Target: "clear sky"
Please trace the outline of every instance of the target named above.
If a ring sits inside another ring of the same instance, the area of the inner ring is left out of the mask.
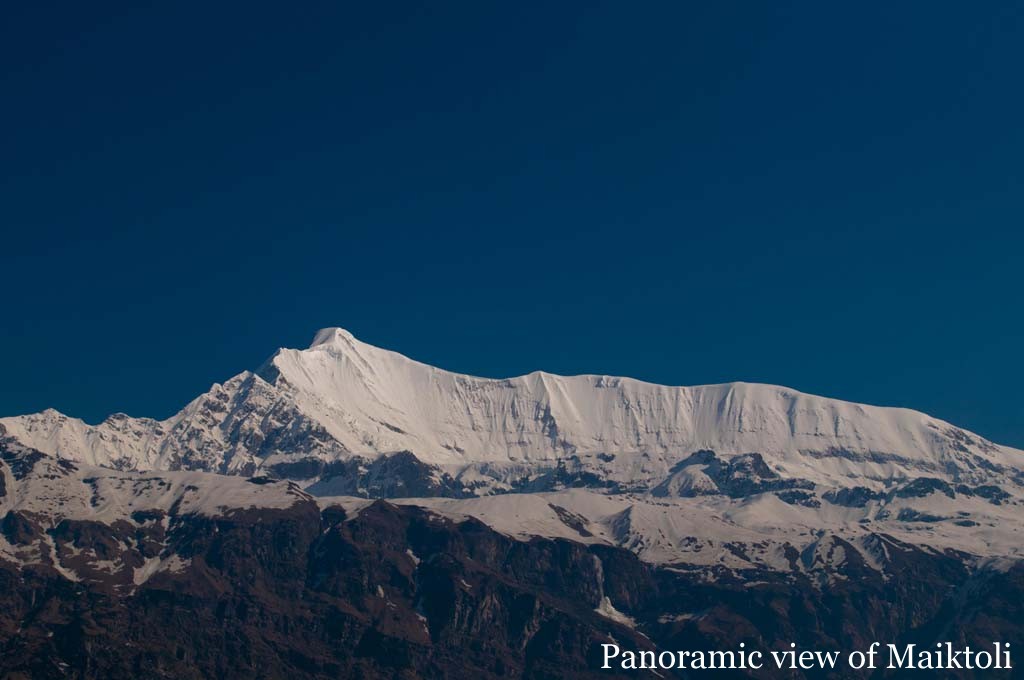
[[[42,3],[10,5],[0,26],[0,244],[2,415],[53,407],[93,422],[114,411],[165,418],[212,383],[259,364],[279,346],[305,346],[319,326],[342,325],[364,340],[452,370],[499,378],[531,371],[622,374],[671,385],[754,380],[857,401],[918,408],[1008,444],[1024,446],[1022,271],[1024,260],[1024,6],[1015,2],[427,3],[422,4],[206,2]]]

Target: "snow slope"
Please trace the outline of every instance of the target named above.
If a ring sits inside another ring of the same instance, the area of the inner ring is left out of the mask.
[[[417,506],[460,523],[471,517],[522,541],[539,536],[616,546],[630,550],[646,562],[700,571],[710,580],[721,570],[818,573],[824,580],[838,577],[846,550],[855,550],[873,569],[885,573],[901,543],[936,552],[955,551],[974,565],[1011,564],[1024,558],[1024,491],[1018,488],[998,502],[977,496],[949,496],[939,487],[916,495],[898,491],[855,508],[824,502],[814,507],[786,503],[772,492],[743,497],[658,498],[647,494],[607,494],[585,489],[466,498],[407,498],[392,503]],[[0,444],[0,516],[5,517],[5,530],[0,533],[0,560],[25,564],[43,562],[60,566],[69,579],[102,578],[120,572],[122,587],[129,589],[159,572],[178,568],[188,555],[176,555],[175,541],[190,518],[233,518],[252,510],[279,510],[342,507],[351,520],[374,502],[353,497],[312,497],[291,482],[194,472],[148,472],[111,470],[54,458],[15,444]],[[130,544],[140,541],[139,531],[149,532],[146,562],[114,559]],[[108,529],[89,529],[94,522]]]
[[[631,494],[608,495],[581,488],[550,493],[510,494],[468,499],[431,498],[398,500],[393,502],[424,507],[455,520],[473,517],[506,534],[526,541],[532,536],[563,538],[586,543],[602,543],[629,549],[646,562],[736,569],[761,568],[778,571],[815,568],[815,550],[837,537],[855,547],[875,568],[884,569],[887,558],[878,545],[879,535],[935,551],[956,550],[979,556],[1024,560],[1024,524],[1021,509],[1024,493],[997,505],[976,497],[949,498],[939,492],[920,497],[882,499],[856,509],[823,503],[818,508],[787,504],[771,493],[745,498],[705,497],[661,499]],[[355,513],[366,504],[346,498],[318,498],[324,508],[337,503]],[[801,559],[786,554],[786,547],[795,548]]]
[[[884,488],[899,480],[923,476],[977,484],[1021,476],[1024,452],[995,444],[945,422],[912,410],[869,406],[804,394],[784,387],[744,383],[686,387],[661,386],[626,378],[592,375],[564,377],[538,372],[510,379],[487,379],[452,373],[361,342],[339,327],[320,330],[308,350],[281,349],[256,373],[245,372],[201,395],[172,418],[162,421],[116,415],[94,427],[50,410],[38,414],[0,419],[8,437],[50,454],[92,464],[137,469],[191,469],[247,474],[285,462],[374,457],[403,450],[475,484],[481,490],[509,490],[510,480],[528,478],[561,465],[612,483],[650,487],[674,474],[674,467],[697,450],[711,450],[724,457],[759,451],[775,475],[827,485]],[[687,478],[678,484],[701,486],[707,480]]]

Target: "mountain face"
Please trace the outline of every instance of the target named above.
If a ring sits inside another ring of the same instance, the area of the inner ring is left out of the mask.
[[[450,373],[359,342],[341,328],[320,331],[308,350],[280,350],[255,373],[245,372],[203,394],[166,422],[115,415],[95,427],[53,411],[0,420],[0,440],[80,463],[127,471],[188,471],[287,479],[319,497],[416,498],[443,515],[480,518],[510,535],[560,537],[627,548],[649,562],[793,571],[787,550],[811,551],[823,535],[843,539],[881,570],[873,535],[884,533],[909,543],[969,551],[978,558],[1015,558],[1020,553],[1021,505],[1024,501],[1024,454],[915,411],[867,406],[802,394],[782,387],[741,383],[696,387],[668,387],[608,376],[559,377],[540,372],[501,381]]]
[[[496,380],[453,374],[362,343],[341,328],[320,330],[308,350],[281,349],[256,373],[246,372],[210,389],[166,422],[115,414],[95,427],[53,411],[0,419],[10,440],[76,462],[133,470],[196,470],[245,475],[264,473],[312,484],[340,475],[349,479],[381,458],[405,451],[430,468],[442,495],[478,495],[535,489],[538,484],[576,484],[667,495],[734,494],[743,487],[731,481],[733,473],[761,480],[778,479],[768,486],[886,489],[896,482],[921,477],[974,486],[1022,480],[1024,454],[918,412],[861,405],[808,395],[781,387],[741,383],[693,387],[668,387],[608,376],[556,376],[539,372],[516,378]],[[710,470],[693,462],[700,452],[713,452],[719,462]],[[750,470],[729,469],[733,457],[749,454]]]
[[[788,648],[849,649],[879,640],[929,645],[945,640],[978,646],[1024,634],[1024,454],[915,411],[858,405],[761,384],[664,387],[625,378],[534,374],[500,381],[453,374],[360,342],[341,329],[325,329],[307,350],[280,350],[262,367],[214,386],[165,422],[116,414],[95,427],[53,411],[0,419],[0,584],[0,677],[439,677],[616,677],[595,665],[601,643],[614,640],[634,649]],[[783,672],[759,677],[843,677]]]
[[[192,472],[135,472],[92,467],[8,443],[0,447],[0,675],[10,678],[368,678],[617,678],[622,671],[599,669],[603,642],[637,650],[786,649],[791,641],[810,649],[860,649],[878,639],[930,647],[938,640],[979,647],[1023,635],[1024,566],[1019,562],[979,565],[963,552],[920,547],[880,532],[865,537],[875,558],[838,536],[819,536],[802,551],[790,545],[779,554],[793,566],[782,571],[769,566],[687,568],[649,563],[630,550],[584,538],[588,519],[545,498],[544,503],[574,538],[517,538],[475,519],[454,516],[457,510],[356,499],[316,499],[287,481]],[[448,504],[498,501],[505,525],[514,524],[514,494],[482,499],[440,500]],[[845,677],[825,674],[761,671],[757,678]],[[1004,673],[949,673],[942,677],[1011,677]],[[715,671],[714,678],[752,677],[739,672]],[[532,518],[522,516],[514,526],[528,532]]]

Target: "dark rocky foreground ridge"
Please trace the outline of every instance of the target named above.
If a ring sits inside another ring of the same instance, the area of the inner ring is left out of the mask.
[[[376,501],[357,512],[317,501],[286,482],[171,473],[108,473],[106,478],[30,450],[3,449],[0,470],[4,554],[0,558],[0,678],[531,678],[618,677],[614,671],[600,671],[600,644],[613,639],[625,649],[733,649],[742,641],[753,648],[859,649],[873,641],[930,643],[939,640],[983,646],[994,640],[1024,640],[1024,566],[1000,570],[974,569],[964,554],[931,552],[878,534],[892,564],[884,575],[855,558],[845,560],[832,580],[811,579],[803,574],[667,568],[644,563],[627,550],[560,539],[514,540],[473,519],[457,522],[417,508]],[[47,499],[45,507],[17,501],[17,493]],[[789,676],[760,672],[754,677],[852,677],[844,674]],[[212,514],[210,500],[233,498]],[[707,677],[749,677],[714,670]],[[252,498],[266,498],[268,507],[247,505]],[[987,672],[976,677],[1013,677]],[[157,560],[167,568],[147,570]],[[934,677],[975,677],[945,673]]]

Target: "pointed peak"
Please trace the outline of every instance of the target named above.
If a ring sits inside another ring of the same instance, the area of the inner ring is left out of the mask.
[[[358,339],[346,329],[338,327],[328,327],[318,331],[309,347],[299,353],[314,351],[325,351],[330,354],[344,356],[351,359],[356,358],[365,364],[383,361],[398,361],[418,363],[402,354],[370,344]]]
[[[348,331],[339,327],[328,327],[322,329],[317,332],[309,348],[312,349],[324,345],[330,345],[340,343],[350,345],[358,340]]]

